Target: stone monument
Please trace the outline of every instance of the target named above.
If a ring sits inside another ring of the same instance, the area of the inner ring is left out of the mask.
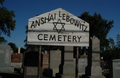
[[[43,54],[43,64],[42,67],[44,71],[45,68],[49,68],[49,53],[46,52],[41,54]]]
[[[79,58],[78,61],[78,75],[80,75],[81,77],[81,75],[85,74],[85,68],[87,65],[87,58]]]
[[[64,55],[64,60],[63,73],[62,78],[75,78],[75,58],[73,58],[73,53],[74,49],[73,51],[73,46],[65,46]]]
[[[92,41],[92,61],[91,74],[91,78],[95,77],[96,78],[96,77],[98,78],[101,77],[99,78],[104,78],[104,76],[102,76],[102,68],[100,66],[100,41],[97,37],[93,36]]]
[[[109,77],[110,75],[110,78],[120,78],[120,59],[113,59],[115,60],[111,60],[110,63],[110,69],[109,72],[110,70],[109,74],[110,73]]]
[[[38,62],[39,58],[38,60],[39,56],[39,52],[37,51],[28,51],[24,53],[24,64],[23,62],[24,66],[24,78],[38,78]],[[41,71],[42,71],[42,70],[41,69]]]
[[[0,45],[0,73],[13,73],[14,71],[14,67],[11,67],[11,57],[12,51],[10,46],[9,45],[1,44]]]
[[[61,62],[61,51],[59,50],[51,50],[50,53],[50,67],[53,71],[53,76],[57,75],[55,74],[59,72],[59,66]]]
[[[16,68],[21,68],[22,64],[22,54],[20,53],[12,53],[11,56],[11,66],[15,67]]]

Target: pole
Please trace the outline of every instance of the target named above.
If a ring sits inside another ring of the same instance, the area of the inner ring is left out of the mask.
[[[41,46],[39,46],[39,60],[38,73],[38,78],[41,78],[41,71],[42,73],[41,68]]]
[[[75,77],[76,78],[78,77],[78,47],[75,49],[77,49],[76,52],[76,69],[75,72],[76,70]]]

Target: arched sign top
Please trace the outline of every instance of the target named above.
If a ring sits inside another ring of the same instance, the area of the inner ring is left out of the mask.
[[[66,11],[61,8],[58,8],[58,9],[45,13],[29,19],[28,28],[28,30],[43,30],[41,31],[46,30],[50,30],[51,32],[51,30],[55,31],[55,28],[59,30],[59,33],[61,29],[63,31],[65,30],[68,31],[66,30],[71,31],[89,31],[89,24],[83,20]],[[60,28],[64,28],[64,30],[63,30]]]
[[[88,23],[85,21],[77,17],[72,14],[61,8],[58,8],[58,9],[42,14],[29,19],[28,24],[28,44],[37,45],[59,45],[66,46],[64,45],[69,46],[89,46],[89,23]]]

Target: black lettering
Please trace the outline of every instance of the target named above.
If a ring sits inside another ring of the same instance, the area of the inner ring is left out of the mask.
[[[48,34],[44,34],[44,40],[48,40]]]
[[[49,18],[49,21],[53,20],[54,22],[54,18],[52,14],[51,15]]]
[[[88,26],[83,26],[85,27],[84,31],[86,31],[87,27]]]
[[[41,24],[45,24],[44,23],[45,20],[43,16],[41,19]]]
[[[65,16],[67,15],[63,14],[62,15],[62,19],[65,20]]]
[[[35,28],[36,27],[34,23],[34,22],[33,20],[30,28],[34,27]]]
[[[72,18],[70,20],[71,25],[72,24],[73,24],[75,20]]]
[[[48,17],[47,19],[45,16],[45,22],[44,20],[45,23],[50,21]]]
[[[50,42],[51,40],[54,41],[52,40],[56,41],[56,36],[54,35],[52,36],[51,34],[49,40]]]
[[[61,38],[61,36],[63,35],[58,35],[58,41],[61,41],[62,36]]]
[[[66,18],[66,22],[69,22],[70,15],[69,17],[67,14]]]
[[[43,34],[39,34],[38,36],[38,40],[44,40],[40,37],[43,36]]]
[[[40,26],[40,19],[35,21],[36,23],[36,27],[37,25]]]
[[[73,36],[73,42],[77,42],[76,37],[77,36]]]
[[[80,25],[80,21],[76,20],[75,22],[75,26],[79,27]]]
[[[78,37],[78,41],[79,43],[82,36],[77,36]]]
[[[60,15],[61,15],[61,11],[59,11],[59,16],[59,17],[63,17],[61,16]]]
[[[66,35],[63,35],[64,39],[64,41],[65,43]]]
[[[82,24],[82,31],[84,31],[84,24]]]
[[[71,42],[71,35],[68,35],[68,42]]]

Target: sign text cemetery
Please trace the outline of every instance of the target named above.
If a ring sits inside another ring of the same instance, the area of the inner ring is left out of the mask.
[[[28,39],[27,37],[28,44],[35,45],[52,45],[69,46],[89,46],[89,24],[83,20],[62,9],[60,8],[55,10],[54,10],[37,16],[29,19],[28,26]]]

